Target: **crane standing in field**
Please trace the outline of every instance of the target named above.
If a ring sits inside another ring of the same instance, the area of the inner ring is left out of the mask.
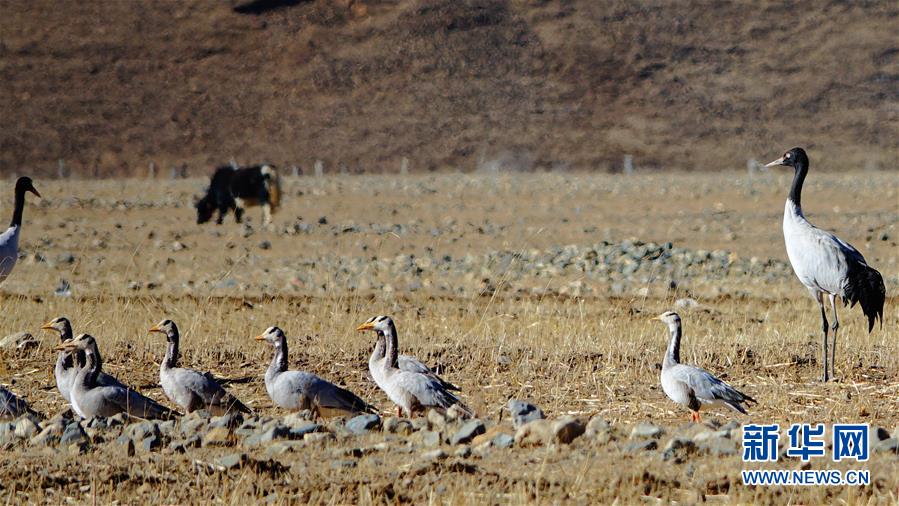
[[[783,229],[788,257],[796,275],[816,300],[820,308],[824,334],[822,355],[824,368],[823,379],[824,383],[833,377],[838,322],[836,300],[838,296],[852,308],[858,302],[868,320],[868,329],[870,334],[878,317],[882,327],[885,287],[881,274],[867,264],[862,254],[853,247],[837,237],[812,225],[804,216],[800,202],[802,186],[808,171],[809,161],[804,149],[796,147],[787,152],[780,158],[765,166],[791,166],[795,171],[790,192],[785,205]],[[828,326],[824,301],[825,294],[829,299],[833,317],[832,330],[832,346],[830,350],[830,365],[828,369]]]

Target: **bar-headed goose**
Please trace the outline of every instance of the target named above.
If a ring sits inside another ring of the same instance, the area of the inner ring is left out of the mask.
[[[78,350],[71,351],[59,351],[54,371],[57,387],[64,399],[71,404],[71,391],[76,377],[79,371],[86,363],[85,352]],[[60,336],[60,342],[64,343],[73,339],[73,333],[70,321],[65,317],[58,317],[42,325],[41,329],[56,331]],[[128,388],[116,378],[102,371],[98,374],[96,382],[101,386],[113,386]]]
[[[353,393],[309,372],[288,370],[288,348],[285,334],[280,328],[273,326],[254,339],[266,342],[274,348],[274,355],[272,361],[265,374],[266,389],[273,402],[280,407],[292,410],[303,410],[308,409],[321,418],[349,415],[360,413],[377,413],[375,409]]]
[[[375,317],[358,326],[357,331],[380,331],[384,336],[386,343],[385,355],[383,359],[370,361],[370,371],[377,384],[397,406],[398,414],[401,410],[411,417],[415,411],[426,411],[429,407],[443,412],[455,405],[467,416],[473,416],[473,412],[445,387],[443,383],[432,374],[401,370],[398,365],[398,347],[396,330],[392,320],[388,317]]]
[[[179,414],[171,410],[131,389],[120,386],[104,386],[97,384],[97,378],[102,368],[102,360],[95,338],[86,334],[82,334],[75,338],[61,343],[56,349],[62,351],[82,351],[85,355],[85,365],[79,369],[71,390],[71,404],[74,411],[81,417],[87,419],[95,417],[108,417],[121,413],[144,419],[170,418]]]
[[[151,328],[148,332],[156,332],[164,334],[167,338],[168,344],[166,355],[160,366],[160,382],[166,394],[170,399],[189,413],[197,410],[204,409],[217,416],[227,413],[238,412],[251,413],[251,410],[235,397],[224,389],[210,373],[201,373],[192,369],[178,367],[180,334],[177,327],[173,321],[166,319]]]

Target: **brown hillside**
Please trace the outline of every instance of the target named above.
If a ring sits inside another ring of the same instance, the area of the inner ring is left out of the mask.
[[[309,169],[317,157],[325,161],[327,170],[396,171],[405,155],[413,170],[474,169],[479,167],[605,169],[619,168],[623,154],[633,153],[638,167],[704,169],[741,168],[748,157],[773,158],[794,145],[810,146],[813,165],[824,168],[868,167],[897,168],[899,157],[899,5],[895,2],[656,2],[606,1],[390,0],[125,1],[0,1],[0,114],[0,171],[53,174],[61,157],[74,172],[99,175],[144,173],[150,160],[162,168],[186,162],[194,174],[234,157],[240,164],[264,160]]]

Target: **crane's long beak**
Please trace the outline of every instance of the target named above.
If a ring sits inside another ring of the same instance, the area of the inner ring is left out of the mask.
[[[372,322],[366,322],[358,326],[356,330],[362,332],[360,331],[373,330],[374,328],[374,323]]]
[[[772,167],[776,166],[783,165],[784,158],[782,157],[769,163],[764,166],[766,167]]]
[[[29,190],[39,198],[43,198],[42,197],[38,191],[32,186]]]

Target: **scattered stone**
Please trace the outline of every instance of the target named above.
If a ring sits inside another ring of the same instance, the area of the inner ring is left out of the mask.
[[[302,426],[311,421],[314,421],[314,417],[313,413],[309,410],[304,410],[297,412],[293,412],[287,415],[283,418],[282,423],[290,427]]]
[[[411,420],[413,431],[429,430],[429,423],[427,419],[422,417],[418,417]]]
[[[467,445],[462,445],[454,452],[454,456],[460,458],[468,458],[472,453],[471,447]]]
[[[632,442],[624,446],[623,451],[626,453],[636,453],[644,451],[650,451],[654,450],[658,448],[658,443],[653,439],[646,439],[644,440]]]
[[[714,437],[701,442],[696,442],[698,448],[706,452],[710,455],[717,457],[724,457],[734,455],[737,453],[736,445],[732,439],[721,437]]]
[[[73,422],[68,425],[60,438],[60,446],[69,446],[75,444],[82,444],[88,442],[89,438],[79,422]]]
[[[22,416],[16,421],[15,426],[14,433],[17,438],[24,439],[30,439],[39,433],[41,430],[40,426],[29,416]]]
[[[412,423],[407,420],[394,417],[387,417],[382,422],[382,431],[394,434],[406,435],[412,434],[413,430]]]
[[[264,240],[259,243],[259,248],[263,250],[270,250],[272,246],[271,242],[267,240]]]
[[[223,470],[227,470],[241,467],[248,462],[249,458],[246,453],[232,453],[219,458],[216,461],[217,466]]]
[[[514,428],[517,429],[530,422],[535,420],[544,419],[544,414],[538,407],[525,401],[515,399],[511,399],[508,403],[508,409],[511,414]]]
[[[572,416],[565,416],[554,421],[552,427],[553,437],[553,441],[557,443],[569,444],[582,435],[585,431],[585,426],[581,421]]]
[[[221,416],[210,418],[208,428],[224,427],[230,429],[237,428],[243,424],[243,416],[239,413],[228,413]]]
[[[180,425],[180,432],[182,436],[187,437],[194,435],[206,426],[206,420],[200,417],[189,416],[182,418]]]
[[[731,435],[731,430],[707,430],[696,434],[693,438],[694,442],[701,443],[712,439],[721,438],[730,439]]]
[[[597,415],[590,419],[586,426],[585,433],[588,437],[595,437],[601,433],[611,431],[611,425],[604,419]]]
[[[427,414],[427,419],[431,430],[443,431],[446,427],[447,423],[447,419],[445,415],[438,411],[434,409],[430,409]]]
[[[0,340],[0,349],[21,352],[38,347],[40,343],[34,338],[32,334],[23,331],[9,335]]]
[[[449,423],[449,421],[464,420],[471,416],[458,404],[452,404],[446,411],[445,417]]]
[[[514,436],[504,433],[500,433],[495,436],[491,441],[492,446],[498,448],[508,448],[512,446],[515,442]]]
[[[421,457],[424,460],[442,460],[447,457],[447,453],[441,449],[437,449],[435,450],[429,451],[422,454]]]
[[[441,432],[424,430],[416,433],[417,438],[423,446],[431,447],[440,446],[442,442]]]
[[[330,433],[326,432],[316,432],[314,433],[308,433],[304,435],[303,440],[308,443],[312,444],[327,441],[334,440],[334,435]]]
[[[688,438],[676,437],[673,438],[667,443],[662,452],[662,459],[665,461],[671,460],[677,457],[686,455],[695,451],[696,447],[695,443]],[[675,462],[680,463],[682,459],[678,458]]]
[[[695,300],[691,298],[681,298],[676,300],[674,304],[676,308],[681,309],[692,309],[698,307],[699,303]]]
[[[269,443],[277,439],[283,439],[288,437],[291,429],[283,425],[278,424],[267,429],[262,429],[258,432],[245,439],[244,444],[248,446],[257,446],[257,445]]]
[[[486,429],[484,423],[477,419],[472,419],[462,425],[460,429],[456,431],[450,439],[450,444],[454,445],[465,444],[469,443],[477,436],[485,433]]]
[[[661,427],[646,423],[639,423],[633,427],[630,436],[632,438],[659,438],[664,432]]]
[[[380,417],[375,414],[362,414],[364,415],[359,415],[349,420],[346,424],[346,429],[354,434],[359,435],[378,428],[380,424]]]
[[[48,446],[58,444],[61,436],[65,430],[66,426],[62,421],[57,421],[52,423],[48,423],[39,434],[32,438],[28,443],[32,446]]]
[[[162,439],[161,435],[155,434],[151,434],[143,439],[141,442],[141,449],[146,452],[152,451],[162,446]]]
[[[305,424],[289,428],[289,439],[303,439],[306,434],[317,432],[321,432],[324,428],[322,426],[316,423],[312,422],[306,422]]]
[[[160,436],[161,433],[157,424],[151,421],[144,421],[128,425],[123,432],[126,435],[131,439],[135,441],[141,441],[149,436]]]

